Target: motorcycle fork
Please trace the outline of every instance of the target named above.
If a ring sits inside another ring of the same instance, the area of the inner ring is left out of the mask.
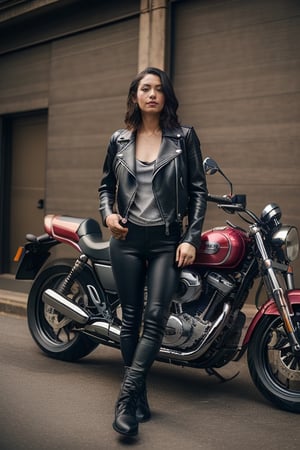
[[[288,290],[290,290],[295,289],[295,285],[294,278],[293,269],[291,265],[289,265],[287,269],[286,276],[285,275]]]
[[[293,315],[293,311],[289,301],[279,283],[277,279],[275,271],[273,265],[273,261],[269,257],[266,251],[262,237],[259,228],[256,226],[252,226],[252,232],[254,233],[257,245],[263,259],[263,263],[266,274],[267,284],[273,297],[276,304],[281,317],[283,321],[284,327],[288,337],[292,350],[296,354],[300,354],[300,344],[297,338],[291,316]]]

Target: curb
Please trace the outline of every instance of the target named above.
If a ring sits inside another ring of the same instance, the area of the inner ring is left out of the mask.
[[[5,290],[0,290],[0,312],[21,316],[27,316],[27,300],[28,294],[17,292]]]

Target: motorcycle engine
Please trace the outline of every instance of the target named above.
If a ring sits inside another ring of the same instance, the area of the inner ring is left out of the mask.
[[[174,301],[178,303],[187,303],[192,302],[199,299],[203,289],[202,284],[202,279],[198,273],[187,270],[182,270],[180,276],[179,285],[174,297]]]
[[[207,274],[202,279],[199,273],[185,269],[181,273],[179,285],[173,301],[173,311],[168,320],[162,345],[171,348],[189,349],[199,344],[209,331],[212,325],[212,320],[204,320],[202,312],[208,307],[213,309],[215,305],[222,303],[224,299],[233,289],[234,285],[230,279],[216,272],[211,272]]]

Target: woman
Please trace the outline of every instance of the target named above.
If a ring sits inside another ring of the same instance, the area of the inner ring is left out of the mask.
[[[121,349],[126,371],[115,411],[114,429],[123,435],[134,436],[138,431],[138,423],[149,419],[151,415],[146,394],[146,376],[160,349],[168,317],[172,296],[176,288],[181,268],[193,263],[200,238],[206,207],[207,192],[199,141],[193,128],[180,126],[177,115],[178,102],[171,83],[166,73],[160,69],[149,67],[137,75],[130,85],[125,120],[127,128],[116,132],[111,136],[103,171],[103,178],[99,189],[100,209],[104,225],[108,227],[112,236],[110,243],[111,260],[122,308]],[[144,289],[147,285],[147,302],[143,318],[143,329],[140,335],[144,301]],[[188,225],[183,233],[182,219],[188,215]]]

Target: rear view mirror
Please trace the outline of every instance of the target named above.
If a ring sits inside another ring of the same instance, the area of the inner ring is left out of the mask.
[[[206,157],[203,162],[203,167],[206,174],[211,175],[212,175],[219,171],[219,167],[216,161],[209,157]]]
[[[204,170],[207,175],[212,175],[218,172],[225,178],[228,183],[230,187],[230,194],[232,197],[233,193],[233,189],[231,181],[230,181],[220,168],[215,160],[214,160],[210,157],[206,157],[203,162],[203,166]]]

